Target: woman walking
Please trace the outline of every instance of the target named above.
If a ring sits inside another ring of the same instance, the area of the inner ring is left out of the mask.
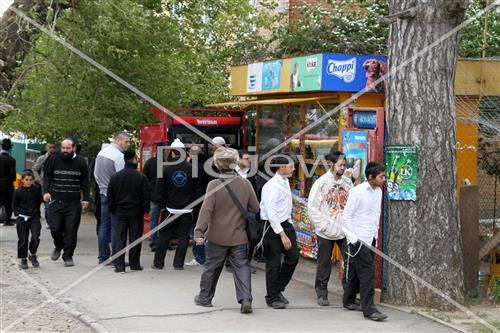
[[[243,217],[241,212],[230,195],[231,190],[240,202],[242,207],[253,213],[257,213],[259,209],[259,204],[254,191],[249,181],[236,175],[234,171],[238,161],[238,153],[235,149],[227,148],[218,148],[214,154],[214,162],[220,173],[219,179],[212,180],[208,185],[205,200],[201,208],[195,230],[195,240],[198,245],[206,243],[206,261],[204,265],[204,271],[201,277],[199,294],[194,298],[197,305],[211,307],[218,280],[227,257],[231,266],[235,283],[237,300],[241,305],[240,313],[252,313],[251,277],[248,251],[249,243],[246,231],[246,221]]]

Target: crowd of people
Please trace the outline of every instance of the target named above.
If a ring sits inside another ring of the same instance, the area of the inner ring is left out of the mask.
[[[59,152],[53,143],[46,144],[47,152],[38,159],[33,170],[22,171],[21,186],[14,191],[15,163],[9,152],[12,146],[10,140],[4,138],[0,155],[0,206],[4,207],[4,225],[16,224],[18,236],[18,255],[20,268],[38,267],[37,250],[40,241],[41,221],[40,207],[44,202],[45,217],[55,246],[50,258],[55,261],[61,256],[66,267],[74,266],[73,258],[77,244],[81,213],[89,204],[90,178],[96,181],[98,264],[113,265],[116,273],[125,273],[127,265],[131,271],[143,271],[140,261],[144,214],[150,213],[150,248],[154,253],[153,269],[164,269],[167,250],[172,250],[172,240],[177,240],[173,264],[174,270],[183,270],[184,266],[203,265],[199,291],[193,299],[198,306],[211,307],[220,275],[225,265],[233,272],[237,300],[241,307],[241,313],[252,313],[251,259],[265,260],[266,302],[273,309],[284,309],[290,302],[284,295],[300,258],[296,234],[292,221],[292,193],[288,182],[295,169],[293,158],[282,154],[271,157],[272,175],[256,174],[247,152],[226,147],[223,137],[213,138],[210,148],[213,160],[213,170],[204,170],[205,158],[200,148],[194,145],[189,149],[177,138],[165,149],[158,147],[156,156],[148,160],[140,173],[135,151],[129,149],[130,137],[125,131],[114,134],[112,143],[101,149],[91,172],[85,159],[77,153],[77,142],[68,137],[61,142]],[[373,162],[368,163],[365,172],[367,181],[357,186],[345,175],[346,161],[342,152],[332,150],[325,158],[329,168],[312,186],[308,200],[308,211],[317,235],[318,251],[315,290],[319,306],[329,306],[328,287],[332,266],[332,253],[336,243],[341,250],[345,272],[342,282],[344,292],[343,305],[347,310],[362,311],[364,317],[376,321],[388,318],[374,306],[374,256],[368,245],[376,244],[382,199],[382,189],[385,183],[385,165]],[[258,242],[248,237],[249,213],[256,216],[260,233]],[[193,260],[185,263],[190,237],[193,241]],[[127,249],[129,257],[127,264],[124,257]],[[359,292],[360,302],[355,298]]]

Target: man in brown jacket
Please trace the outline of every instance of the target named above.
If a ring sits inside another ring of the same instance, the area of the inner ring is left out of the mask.
[[[248,238],[246,232],[246,222],[238,208],[229,194],[229,189],[233,192],[244,208],[254,213],[258,213],[259,205],[256,195],[249,181],[237,176],[232,169],[236,166],[238,158],[238,152],[230,148],[218,148],[214,154],[215,165],[221,172],[220,178],[224,178],[224,186],[220,179],[212,180],[208,185],[206,197],[201,208],[195,231],[195,241],[199,246],[206,241],[206,260],[200,284],[200,293],[194,298],[197,305],[211,307],[217,283],[226,259],[228,259],[231,265],[236,288],[237,301],[241,304],[240,313],[252,313],[251,276],[248,255]]]

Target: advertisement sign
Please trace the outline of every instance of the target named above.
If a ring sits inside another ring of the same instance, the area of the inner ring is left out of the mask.
[[[263,63],[254,63],[248,65],[247,76],[247,92],[251,93],[255,92],[259,92],[262,91],[262,75]]]
[[[322,74],[321,81],[322,81],[321,90],[356,92],[360,91],[366,88],[366,92],[385,94],[387,84],[385,80],[381,80],[381,82],[376,83],[376,81],[383,77],[387,72],[387,58],[380,56],[352,55],[337,54],[323,54]]]
[[[321,89],[321,83],[322,63],[323,55],[321,54],[307,56],[294,58],[291,59],[290,90],[291,92],[296,91],[312,91]]]
[[[241,119],[238,117],[207,117],[185,116],[179,117],[188,123],[188,124],[201,127],[227,126],[241,126]],[[180,121],[175,118],[173,120],[173,125],[175,126],[179,125],[183,126]]]
[[[346,157],[346,168],[345,175],[352,178],[355,185],[359,184],[365,180],[365,176],[364,172],[368,161],[368,133],[364,131],[348,130],[343,129],[341,135],[341,148]]]
[[[415,146],[407,145],[390,145],[386,147],[386,159],[387,181],[387,190],[389,199],[393,201],[416,201],[417,173],[417,149]]]
[[[262,73],[262,90],[269,90],[280,89],[281,71],[283,64],[283,60],[276,60],[278,61],[267,62],[263,64]]]

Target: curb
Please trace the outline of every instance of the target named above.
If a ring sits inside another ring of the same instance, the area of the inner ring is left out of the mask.
[[[32,277],[18,267],[18,263],[11,257],[11,261],[14,265],[15,269],[27,280],[33,285],[40,290],[40,291],[46,298],[48,302],[54,304],[58,306],[73,317],[89,327],[98,333],[108,332],[108,330],[95,319],[86,314],[72,308],[63,301],[57,298],[50,293],[46,286],[37,281]]]

